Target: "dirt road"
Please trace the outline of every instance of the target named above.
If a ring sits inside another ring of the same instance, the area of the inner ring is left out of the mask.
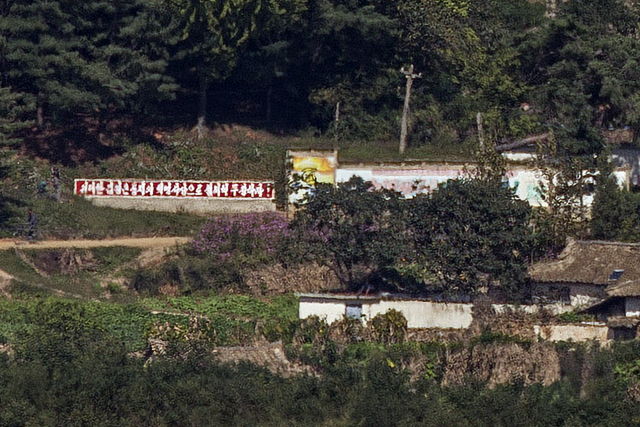
[[[24,240],[6,239],[0,239],[0,251],[16,248],[25,249],[46,249],[69,248],[82,248],[105,247],[123,246],[128,247],[151,248],[156,247],[169,247],[184,244],[190,241],[192,237],[155,237],[151,238],[124,238],[96,240],[70,240],[66,241],[60,240],[56,240],[29,242]]]

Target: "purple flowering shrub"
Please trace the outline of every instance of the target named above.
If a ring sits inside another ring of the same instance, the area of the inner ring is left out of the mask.
[[[205,224],[194,239],[192,248],[196,254],[213,256],[223,261],[233,257],[241,257],[246,260],[263,261],[274,258],[282,240],[289,234],[287,219],[275,212],[267,212],[265,213],[254,213],[220,217],[215,218]]]

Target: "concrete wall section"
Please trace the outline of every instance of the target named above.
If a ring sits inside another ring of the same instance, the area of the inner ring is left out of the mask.
[[[515,189],[516,194],[521,200],[525,200],[533,206],[546,206],[546,203],[543,199],[540,189],[542,179],[540,173],[536,170],[532,168],[518,167],[510,168],[507,173],[509,186]]]
[[[472,304],[454,303],[443,303],[413,300],[383,300],[371,307],[370,318],[374,317],[378,314],[383,314],[392,309],[402,312],[406,319],[408,328],[443,328],[464,329],[470,327],[472,320]]]
[[[368,169],[364,169],[349,167],[341,167],[336,170],[336,183],[342,183],[346,182],[354,176],[359,177],[366,181],[372,181],[372,170]]]
[[[305,319],[312,316],[316,316],[325,319],[329,324],[342,319],[346,312],[346,302],[317,302],[301,301],[299,305],[299,319]]]
[[[472,321],[472,304],[450,303],[442,303],[414,300],[347,301],[335,301],[331,300],[319,301],[311,301],[303,299],[299,305],[299,317],[303,319],[314,315],[325,319],[330,323],[342,319],[346,312],[346,305],[361,305],[363,320],[367,322],[379,314],[383,314],[392,309],[402,312],[408,323],[408,328],[426,328],[461,329],[468,328]]]
[[[571,340],[577,342],[591,340],[597,340],[601,342],[605,342],[609,339],[608,335],[609,329],[606,325],[543,325],[545,326],[534,325],[534,333],[542,339],[550,341],[567,341]]]
[[[464,164],[432,163],[426,164],[406,165],[401,164],[397,165],[363,164],[355,165],[340,165],[336,171],[336,183],[346,182],[354,176],[360,177],[364,180],[372,182],[375,188],[383,188],[392,189],[402,193],[406,197],[412,197],[421,193],[427,193],[437,188],[438,185],[452,179],[464,176]]]
[[[85,197],[97,206],[110,207],[120,209],[128,209],[173,212],[181,212],[197,214],[217,214],[219,213],[228,214],[273,211],[277,210],[274,200],[254,199],[203,198],[188,198],[156,197],[152,198],[122,197]]]
[[[433,162],[396,162],[394,163],[346,163],[338,165],[336,172],[336,183],[346,182],[353,176],[361,177],[364,181],[370,181],[377,188],[388,188],[401,192],[404,196],[409,198],[422,193],[427,193],[437,188],[440,183],[465,176],[465,169],[472,169],[474,165],[468,165],[461,163]],[[510,186],[515,189],[516,194],[519,198],[528,202],[533,206],[546,206],[546,202],[543,200],[540,189],[544,181],[542,174],[533,165],[509,164],[507,168],[507,177]],[[628,170],[617,170],[615,174],[621,186],[626,187],[628,180]],[[591,206],[593,202],[593,194],[588,194],[583,197],[582,203],[586,206]]]
[[[428,193],[447,181],[465,176],[466,165],[461,163],[448,163],[399,164],[384,165],[376,164],[340,165],[336,171],[336,183],[347,182],[353,176],[361,177],[364,181],[371,181],[376,188],[389,188],[400,192],[406,197],[411,197],[421,193]],[[515,188],[517,196],[535,206],[544,205],[539,189],[540,175],[533,167],[513,166],[508,171],[509,185]]]

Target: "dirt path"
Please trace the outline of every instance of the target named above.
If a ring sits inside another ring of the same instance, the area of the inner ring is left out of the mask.
[[[25,249],[45,249],[68,248],[84,248],[120,246],[144,248],[167,247],[184,244],[190,241],[192,237],[155,237],[151,238],[124,238],[96,240],[67,240],[69,241],[57,240],[29,242],[23,240],[5,239],[0,239],[0,251],[16,248]]]

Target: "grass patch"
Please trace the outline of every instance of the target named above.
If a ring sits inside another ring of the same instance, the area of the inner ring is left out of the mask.
[[[117,269],[130,263],[135,261],[142,252],[142,248],[126,247],[98,247],[96,248],[92,248],[91,251],[98,262],[96,271],[99,273],[112,273]]]
[[[35,271],[32,266],[31,266],[20,257],[16,251],[2,251],[0,258],[0,269],[15,277],[17,281],[29,284],[41,284],[46,286],[50,285],[48,278],[42,276]]]
[[[204,220],[202,217],[184,214],[176,214],[151,211],[122,210],[113,208],[97,207],[84,199],[74,198],[73,203],[54,205],[50,215],[45,215],[42,219],[42,227],[45,233],[62,237],[66,236],[74,238],[111,238],[125,236],[138,236],[161,235],[165,236],[184,235],[193,235],[198,231]]]
[[[115,337],[117,341],[124,343],[129,351],[136,351],[143,350],[147,345],[146,331],[157,318],[153,314],[136,304],[116,304],[91,301],[80,302],[74,301],[81,308],[82,320]],[[9,299],[0,298],[0,341],[9,342],[16,342],[19,338],[20,333],[38,325],[33,325],[34,312],[47,306],[65,303],[68,299],[56,297],[48,297],[46,298]]]
[[[48,200],[40,199],[26,200],[24,204],[32,207],[38,216],[39,222],[38,231],[40,239],[96,239],[126,237],[157,236],[177,236],[194,235],[206,219],[200,216],[177,213],[170,213],[149,211],[124,210],[105,207],[98,207],[83,199],[75,197],[66,202],[58,204]],[[12,218],[4,229],[0,231],[5,237],[9,237],[16,228],[26,228],[26,208],[12,205]]]
[[[135,260],[141,252],[140,248],[120,247],[106,247],[102,248],[74,250],[63,249],[47,250],[4,251],[0,260],[0,268],[16,278],[11,291],[18,294],[36,295],[52,293],[56,293],[77,298],[102,298],[106,296],[102,284],[103,278],[113,274],[118,275],[120,268]],[[129,299],[127,293],[123,289],[117,299],[125,301]]]
[[[119,341],[125,343],[130,351],[139,351],[146,347],[148,337],[161,325],[168,325],[168,331],[189,326],[189,315],[207,316],[209,326],[202,324],[212,339],[211,343],[219,345],[236,344],[252,340],[257,332],[263,333],[270,339],[276,340],[288,337],[297,321],[297,300],[292,294],[265,301],[250,297],[231,297],[209,296],[196,300],[187,298],[171,299],[142,299],[130,304],[90,301],[72,301],[71,306],[76,307],[81,321],[90,324],[111,335]],[[47,297],[41,295],[40,298],[21,298],[12,299],[0,298],[0,343],[16,341],[20,332],[37,325],[31,324],[34,311],[69,304],[69,298]],[[168,311],[168,313],[153,314],[152,310]]]

